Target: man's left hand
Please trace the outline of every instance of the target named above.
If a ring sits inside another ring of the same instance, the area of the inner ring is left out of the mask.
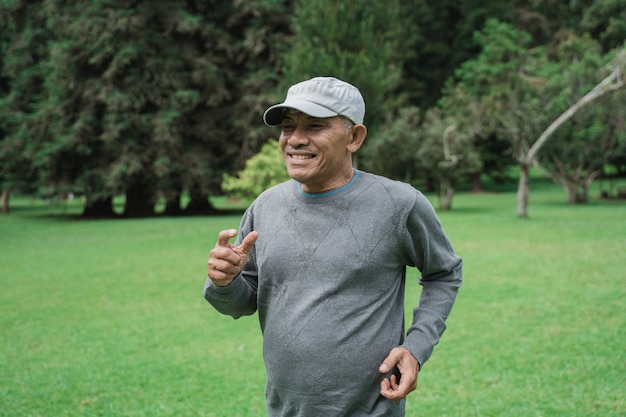
[[[387,373],[395,367],[399,370],[401,376],[398,384],[396,375],[392,374],[390,378],[385,378],[381,383],[381,395],[390,400],[395,401],[399,401],[405,398],[408,394],[416,389],[417,383],[418,373],[420,369],[420,364],[410,352],[410,351],[403,347],[397,347],[392,350],[388,356],[383,362],[379,368],[379,372],[383,373]]]

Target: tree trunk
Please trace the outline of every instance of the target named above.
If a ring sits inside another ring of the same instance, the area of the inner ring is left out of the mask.
[[[112,197],[103,197],[105,198],[95,199],[87,198],[87,200],[81,217],[90,218],[109,218],[116,217],[116,214],[113,209]]]
[[[580,204],[585,204],[589,202],[589,187],[593,182],[601,173],[600,171],[596,171],[591,173],[582,181],[580,185],[580,189],[577,195],[576,202]]]
[[[530,182],[529,173],[530,165],[526,163],[519,164],[520,170],[520,177],[518,185],[517,202],[517,217],[528,218],[528,213],[527,211],[529,194]]]
[[[143,184],[137,184],[130,187],[126,192],[126,202],[123,216],[132,218],[143,217],[149,217],[154,215],[154,207],[153,196],[149,188]]]
[[[567,195],[567,200],[568,204],[572,204],[588,203],[589,199],[589,188],[595,179],[602,174],[600,170],[588,173],[583,179],[579,174],[568,176],[565,167],[558,160],[554,160],[552,162],[558,168],[548,171],[548,174],[553,181],[561,186]],[[579,171],[581,171],[583,167],[579,167]]]
[[[454,193],[454,188],[450,180],[446,179],[442,179],[440,182],[439,193],[439,209],[446,211],[451,210],[451,204]]]
[[[480,172],[475,172],[477,173],[472,174],[472,193],[482,193],[483,191],[481,179],[480,174],[481,176]]]
[[[9,208],[10,192],[6,190],[2,192],[1,199],[2,213],[7,214],[9,214]]]
[[[578,193],[577,188],[574,184],[570,184],[565,187],[567,192],[568,200],[568,204],[572,205],[576,204],[576,203],[578,199]]]
[[[202,214],[214,214],[218,212],[212,205],[209,200],[209,197],[207,193],[203,192],[198,188],[193,187],[189,192],[190,196],[190,201],[184,211],[186,215],[187,214],[195,215]]]
[[[164,214],[168,216],[177,216],[182,215],[183,211],[180,205],[180,198],[182,194],[178,193],[173,196],[166,199],[166,205],[164,210]]]
[[[583,184],[575,183],[571,183],[566,186],[568,197],[568,204],[575,205],[573,204],[588,203],[588,192],[587,187]]]

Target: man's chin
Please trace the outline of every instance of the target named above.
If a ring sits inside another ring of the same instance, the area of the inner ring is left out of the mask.
[[[295,167],[289,168],[288,166],[287,170],[290,177],[295,180],[302,183],[306,182],[307,178],[308,178],[307,171],[301,168],[293,168]]]

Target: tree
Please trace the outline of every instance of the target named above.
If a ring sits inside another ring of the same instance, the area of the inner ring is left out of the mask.
[[[458,120],[444,117],[439,109],[433,107],[424,116],[418,107],[407,107],[400,110],[398,117],[384,127],[386,134],[383,140],[376,143],[379,147],[374,149],[380,154],[376,161],[377,172],[415,184],[421,179],[430,179],[435,182],[439,198],[439,210],[450,210],[457,184],[471,173],[480,169],[480,157],[471,143],[472,137],[465,129],[457,129]]]
[[[139,3],[129,8],[125,1],[107,2],[98,1],[83,5],[56,4],[50,14],[57,40],[51,47],[53,70],[47,80],[49,94],[42,115],[51,114],[52,141],[56,142],[55,150],[47,156],[52,183],[69,182],[86,193],[88,202],[107,200],[113,195],[123,192],[127,197],[123,216],[136,217],[152,215],[155,201],[164,184],[172,186],[179,192],[184,185],[188,186],[192,195],[198,189],[208,193],[211,170],[217,170],[219,152],[228,152],[223,146],[216,147],[210,137],[224,137],[223,122],[209,119],[207,123],[194,119],[208,107],[202,100],[210,97],[215,107],[225,104],[229,95],[222,75],[217,69],[222,58],[219,53],[212,59],[205,54],[201,43],[203,36],[219,35],[219,30],[209,23],[202,28],[204,10],[200,9],[195,14],[184,9],[182,3],[162,2]],[[209,137],[200,137],[197,132],[209,133]]]
[[[474,122],[466,126],[482,137],[502,136],[510,141],[514,160],[518,163],[521,172],[519,200],[527,199],[528,184],[526,179],[530,165],[524,162],[524,156],[531,142],[535,138],[542,120],[541,113],[535,110],[541,107],[532,94],[533,82],[529,82],[521,75],[528,56],[528,46],[532,39],[529,35],[516,29],[510,25],[490,18],[483,30],[475,33],[476,40],[482,47],[481,53],[474,58],[463,63],[447,83],[442,100],[442,106],[446,114],[452,114]],[[518,212],[520,216],[526,215]]]
[[[607,164],[603,167],[601,179],[609,179],[609,189],[605,190],[602,186],[600,187],[601,195],[604,197],[611,197],[616,195],[621,198],[626,197],[618,190],[616,194],[614,188],[616,179],[626,177],[626,138],[625,119],[621,120],[622,126],[622,131],[617,138],[617,145],[609,155],[607,159]]]
[[[180,213],[179,198],[185,189],[191,195],[187,212],[210,212],[209,194],[219,192],[221,175],[254,151],[261,134],[244,134],[250,103],[258,104],[268,97],[258,94],[260,89],[269,90],[275,81],[267,75],[277,67],[277,45],[286,26],[284,2],[269,0],[219,2],[157,1],[152,2],[100,1],[78,4],[49,0],[31,8],[4,5],[7,16],[24,24],[15,28],[15,48],[10,49],[9,59],[18,62],[18,43],[34,14],[42,17],[37,26],[48,32],[35,46],[43,51],[41,78],[37,85],[41,91],[39,96],[25,89],[19,80],[25,78],[17,69],[9,73],[11,97],[23,97],[31,109],[15,107],[15,100],[6,100],[7,110],[17,114],[18,123],[8,129],[16,160],[30,155],[33,159],[25,166],[38,168],[38,181],[56,191],[70,187],[87,196],[85,215],[112,215],[111,196],[122,193],[126,195],[125,217],[152,215],[156,198],[165,197],[168,213]]]
[[[283,57],[283,89],[292,84],[316,76],[334,76],[357,86],[364,97],[367,107],[365,121],[372,134],[384,119],[385,99],[396,86],[399,81],[400,71],[398,57],[398,41],[401,34],[398,27],[390,22],[395,22],[399,16],[400,9],[398,0],[390,0],[382,2],[374,2],[367,0],[357,0],[349,2],[338,2],[331,0],[320,0],[312,2],[296,2],[294,8],[293,28],[294,32],[291,47]]]
[[[424,122],[420,128],[421,138],[425,150],[422,154],[419,163],[434,177],[438,184],[439,210],[450,210],[452,206],[452,200],[458,183],[462,180],[467,178],[473,173],[480,171],[481,165],[480,156],[473,144],[473,134],[471,129],[459,128],[460,120],[443,116],[439,109],[433,108],[427,112]]]
[[[9,212],[9,205],[10,193],[4,179],[3,158],[0,157],[0,211],[5,214]],[[5,62],[5,58],[10,43],[9,30],[0,31],[0,62]],[[0,69],[0,109],[2,106],[3,98],[9,93],[9,81],[7,77],[2,75],[4,74]],[[2,142],[5,136],[5,132],[3,128],[5,124],[0,118],[0,150],[2,147]],[[0,27],[5,27],[9,22],[1,22],[0,18]]]
[[[555,69],[546,75],[547,82],[543,93],[551,98],[546,101],[546,110],[551,114],[561,113],[542,133],[529,150],[526,156],[528,161],[539,160],[553,180],[565,188],[570,203],[584,202],[588,201],[588,189],[593,180],[601,175],[604,167],[617,144],[617,138],[624,130],[623,121],[626,117],[623,104],[623,95],[615,95],[600,101],[603,96],[613,93],[626,86],[626,47],[608,57],[600,55],[600,47],[591,39],[584,37],[565,42],[559,47],[560,53],[552,67]],[[606,77],[597,84],[601,72],[605,72]],[[615,56],[607,67],[606,62],[610,56]],[[544,71],[550,66],[542,65]]]
[[[266,189],[288,180],[290,178],[283,160],[282,152],[280,148],[277,140],[270,140],[261,148],[260,152],[256,154],[246,162],[245,167],[236,177],[225,174],[223,180],[222,187],[225,192],[242,198],[254,199]]]
[[[393,103],[399,106],[403,105],[419,107],[424,111],[436,105],[441,96],[441,89],[456,67],[479,52],[478,46],[472,38],[472,34],[483,27],[487,17],[496,17],[502,20],[512,20],[513,14],[508,1],[494,1],[490,2],[472,1],[461,2],[446,0],[435,2],[427,2],[418,0],[400,2],[401,13],[395,24],[401,29],[397,31],[401,54],[397,59],[403,75],[393,93]]]
[[[2,29],[0,41],[0,55],[2,62],[0,69],[0,144],[2,148],[0,155],[0,176],[3,199],[3,212],[9,212],[9,195],[13,192],[36,192],[41,167],[34,159],[38,147],[29,139],[41,135],[46,126],[34,126],[30,123],[37,110],[37,103],[45,99],[44,80],[50,69],[47,64],[48,52],[46,44],[52,33],[46,28],[46,21],[41,2],[14,1],[0,3],[0,25]]]
[[[579,97],[581,70],[571,63],[581,57],[569,51],[568,59],[563,55],[551,60],[546,48],[527,49],[531,37],[506,24],[492,20],[476,35],[484,50],[476,58],[463,64],[456,73],[458,81],[449,84],[443,104],[447,110],[463,111],[467,114],[474,114],[478,131],[487,132],[498,132],[511,141],[515,158],[520,169],[517,211],[518,216],[527,217],[529,186],[529,168],[540,163],[539,150],[556,129],[579,109],[602,95],[622,87],[620,64],[615,66],[612,74],[594,90],[570,108],[558,110],[558,93],[565,93]],[[575,141],[568,140],[559,142],[570,149],[575,148]],[[587,54],[598,54],[593,48],[577,48]],[[554,170],[552,174],[562,180],[566,177]],[[554,167],[564,168],[566,164],[553,164]],[[586,59],[588,66],[594,60]],[[610,151],[604,148],[604,156]],[[562,77],[569,72],[570,77]]]
[[[589,6],[584,8],[580,25],[581,29],[590,34],[601,43],[604,51],[606,51],[620,47],[626,39],[626,0],[594,0]]]

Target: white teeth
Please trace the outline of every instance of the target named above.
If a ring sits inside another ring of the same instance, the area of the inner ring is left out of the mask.
[[[306,155],[296,154],[291,156],[293,157],[291,158],[298,160],[302,160],[309,159],[313,157],[312,155]]]

